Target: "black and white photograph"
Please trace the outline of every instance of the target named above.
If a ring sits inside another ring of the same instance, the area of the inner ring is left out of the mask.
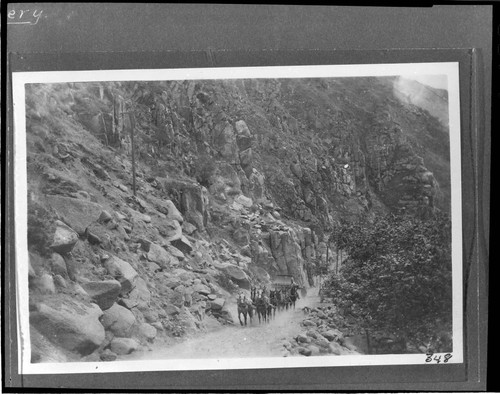
[[[463,362],[463,324],[460,119],[458,62],[263,67],[13,72],[16,266],[18,313],[19,371],[23,374],[272,368],[373,365],[443,365]]]

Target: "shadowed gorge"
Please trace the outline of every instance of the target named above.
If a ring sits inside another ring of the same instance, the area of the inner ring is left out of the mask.
[[[238,323],[235,307],[237,293],[248,294],[254,286],[270,286],[278,275],[290,275],[305,291],[318,283],[318,266],[327,265],[335,271],[349,258],[330,234],[343,223],[365,218],[369,221],[388,214],[425,220],[450,209],[450,173],[447,93],[415,82],[402,85],[400,77],[156,81],[31,84],[26,89],[30,319],[33,362],[60,361],[110,361],[135,351],[161,347],[167,350],[182,338],[189,338]],[[330,344],[345,336],[336,331],[329,340],[312,333],[308,338],[324,342],[327,354],[351,354],[356,348]],[[317,307],[312,312],[319,328],[321,315],[340,326],[335,308]]]

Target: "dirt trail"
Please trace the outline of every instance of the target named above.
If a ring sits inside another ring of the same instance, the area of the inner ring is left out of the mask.
[[[265,324],[258,324],[258,318],[254,317],[253,322],[242,327],[237,320],[234,326],[229,326],[219,330],[205,334],[197,338],[190,339],[168,348],[156,348],[149,352],[136,354],[135,359],[161,359],[184,358],[228,358],[245,356],[246,357],[253,357],[284,356],[283,340],[289,340],[304,330],[299,326],[304,317],[303,307],[317,304],[319,300],[316,289],[310,289],[308,297],[298,300],[295,310],[276,312],[276,318]],[[237,319],[237,315],[235,311],[233,315]]]

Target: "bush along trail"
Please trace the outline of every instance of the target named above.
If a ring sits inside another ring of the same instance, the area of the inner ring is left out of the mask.
[[[438,234],[421,245],[424,252],[406,256],[403,247],[377,251],[375,262],[354,254],[337,230],[344,221],[355,223],[360,217],[371,224],[388,215],[404,215],[411,220],[427,221],[449,210],[449,168],[447,123],[424,108],[438,110],[446,104],[446,92],[425,95],[425,107],[403,100],[395,78],[298,79],[292,80],[112,82],[33,84],[26,87],[26,120],[28,195],[28,262],[29,308],[29,332],[32,362],[111,361],[127,357],[213,355],[218,348],[224,354],[320,355],[361,353],[363,346],[354,339],[375,327],[397,342],[400,338],[392,325],[372,325],[375,316],[380,323],[386,310],[394,323],[402,315],[387,291],[379,315],[373,314],[367,293],[380,291],[377,286],[398,281],[398,296],[419,297],[427,293],[425,310],[412,309],[426,314],[425,333],[404,332],[420,341],[416,351],[425,351],[435,327],[446,330],[451,318],[447,315],[449,274],[446,248],[436,248],[436,243],[449,241]],[[247,326],[240,326],[236,306],[240,292],[251,298],[251,288],[272,288],[278,276],[291,277],[301,289],[310,290],[322,275],[331,304],[309,297],[298,301],[296,308],[278,312],[274,321],[259,324],[255,317]],[[379,277],[369,267],[383,270],[383,282],[366,282],[366,293],[355,294],[357,277]],[[427,280],[437,271],[442,288]],[[397,226],[405,242],[405,225]],[[422,267],[424,275],[413,274]]]

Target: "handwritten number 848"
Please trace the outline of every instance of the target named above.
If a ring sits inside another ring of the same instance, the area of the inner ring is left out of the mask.
[[[426,363],[430,363],[434,361],[438,364],[442,362],[445,363],[446,363],[451,359],[452,355],[453,354],[448,353],[444,355],[444,357],[441,355],[436,355],[435,357],[433,353],[426,353],[427,358],[426,359],[425,361]]]

